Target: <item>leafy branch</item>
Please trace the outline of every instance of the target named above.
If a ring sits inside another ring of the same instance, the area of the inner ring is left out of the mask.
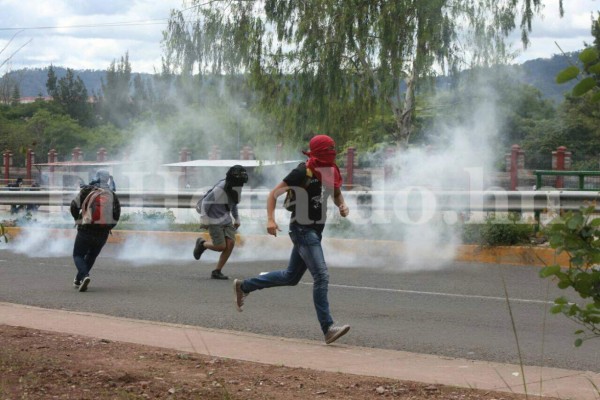
[[[560,72],[556,78],[556,82],[560,84],[576,79],[580,81],[572,88],[572,95],[578,97],[582,96],[589,92],[592,92],[590,100],[594,102],[600,101],[600,92],[597,77],[600,76],[600,54],[597,48],[592,47],[588,47],[580,53],[578,57],[582,64],[583,68],[581,69],[576,65],[571,65]]]
[[[580,304],[569,301],[564,295],[554,300],[554,305],[550,311],[554,314],[562,313],[568,318],[580,325],[584,328],[574,332],[579,336],[575,341],[575,346],[579,348],[585,340],[600,337],[600,218],[593,218],[596,204],[586,207],[581,207],[578,212],[569,211],[553,220],[545,230],[548,237],[550,246],[556,250],[557,254],[566,253],[569,259],[569,265],[566,269],[557,264],[544,267],[540,272],[540,277],[545,278],[552,277],[557,283],[557,287],[561,289],[572,288],[581,298]]]

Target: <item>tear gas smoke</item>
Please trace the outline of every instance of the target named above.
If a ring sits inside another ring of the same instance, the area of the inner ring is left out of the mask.
[[[354,230],[353,237],[362,238],[350,248],[335,241],[324,240],[324,248],[331,266],[359,266],[404,271],[440,268],[452,261],[460,241],[455,226],[462,216],[454,212],[436,213],[429,215],[407,210],[399,200],[389,212],[364,214],[352,203],[348,221],[331,216],[325,236],[342,228]],[[482,179],[491,168],[494,156],[490,149],[498,128],[495,116],[493,99],[486,92],[487,100],[477,102],[478,106],[470,116],[463,114],[463,126],[438,124],[429,132],[431,147],[414,147],[399,151],[393,159],[388,160],[394,171],[391,180],[373,182],[373,190],[403,190],[412,189],[415,193],[403,201],[425,201],[428,192],[438,190],[484,190],[487,184]],[[178,190],[180,183],[172,172],[160,167],[164,163],[174,161],[166,154],[173,154],[172,149],[186,142],[218,143],[226,138],[227,127],[223,126],[208,112],[181,110],[180,123],[187,127],[202,127],[201,131],[190,128],[189,136],[177,136],[176,144],[170,141],[171,134],[149,124],[140,125],[134,134],[127,158],[129,162],[115,177],[117,190],[163,191]],[[121,244],[115,257],[143,265],[172,260],[192,262],[191,255],[194,241],[165,245],[156,240],[136,238]],[[66,256],[72,253],[73,240],[69,238],[50,237],[42,230],[24,229],[23,235],[5,247],[14,251],[32,256]],[[290,215],[278,206],[277,221],[283,231],[279,239],[285,239],[285,246],[274,245],[274,237],[261,240],[249,239],[246,246],[238,246],[232,255],[231,261],[286,260],[291,246],[286,234],[286,220]],[[287,174],[289,168],[261,169],[262,180],[256,185],[269,190]],[[264,232],[264,211],[256,214],[251,213],[249,220],[256,217],[257,221],[244,221],[245,216],[242,212],[241,236]],[[365,239],[387,240],[387,248],[401,248],[400,255],[389,256],[385,251],[374,251]],[[172,210],[177,222],[198,222],[198,218],[191,209]],[[215,177],[198,181],[190,190],[200,193],[216,182]],[[207,251],[202,261],[216,262],[219,253]],[[159,221],[152,220],[139,224],[142,231],[150,223],[156,229]],[[275,149],[276,143],[262,143],[256,147]],[[237,118],[248,118],[248,110],[238,109],[241,114]],[[337,214],[337,209],[330,204],[330,214]],[[194,158],[207,158],[207,154],[194,154]],[[171,126],[171,130],[181,132],[181,127]],[[124,209],[123,214],[132,213],[137,210]]]
[[[436,200],[431,192],[439,190],[490,190],[484,178],[492,168],[494,156],[491,151],[491,144],[497,135],[498,125],[495,116],[493,99],[482,101],[464,125],[454,126],[439,124],[430,132],[433,146],[411,148],[398,151],[394,157],[387,161],[394,172],[391,178],[374,183],[374,189],[411,191],[409,196],[393,198],[392,210],[373,214],[364,219],[359,213],[352,213],[348,218],[355,230],[359,230],[365,239],[376,238],[390,240],[388,246],[403,249],[392,257],[386,257],[375,253],[372,260],[365,263],[365,257],[359,257],[369,246],[364,244],[354,249],[354,253],[346,257],[338,253],[336,257],[344,257],[344,265],[367,265],[399,271],[405,271],[442,268],[453,260],[462,239],[456,225],[464,216],[454,211],[435,211],[435,204],[418,212],[407,206],[414,202],[421,206]],[[331,230],[339,229],[339,225],[332,224]]]

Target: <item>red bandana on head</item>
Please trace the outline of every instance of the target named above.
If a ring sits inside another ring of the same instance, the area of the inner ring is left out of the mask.
[[[338,167],[335,162],[336,155],[335,144],[334,140],[330,137],[326,135],[318,135],[311,139],[309,144],[310,152],[302,152],[310,158],[306,161],[306,165],[323,184],[330,188],[340,188],[342,184],[342,178]]]

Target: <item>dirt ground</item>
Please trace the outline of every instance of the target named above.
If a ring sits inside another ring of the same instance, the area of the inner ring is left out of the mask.
[[[173,351],[158,348],[10,326],[0,325],[0,399],[259,399],[374,399],[387,398],[420,400],[425,399],[474,399],[501,400],[526,399],[523,395],[494,392],[346,374],[323,372],[306,369],[275,366]]]

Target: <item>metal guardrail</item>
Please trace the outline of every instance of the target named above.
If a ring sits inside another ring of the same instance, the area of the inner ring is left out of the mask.
[[[506,212],[510,211],[525,212],[543,212],[547,210],[577,210],[587,202],[593,203],[600,198],[600,192],[578,191],[482,191],[475,192],[463,191],[432,191],[425,188],[415,188],[411,190],[399,191],[344,191],[344,197],[351,208],[378,210],[421,210],[425,209],[439,211],[455,210],[460,211],[469,211]],[[119,191],[118,194],[122,207],[175,208],[193,208],[204,191],[152,192]],[[33,204],[44,206],[68,206],[77,193],[76,191],[38,191],[0,191],[0,205]],[[268,190],[244,190],[239,209],[265,209]],[[600,211],[600,204],[596,204],[596,211]]]

